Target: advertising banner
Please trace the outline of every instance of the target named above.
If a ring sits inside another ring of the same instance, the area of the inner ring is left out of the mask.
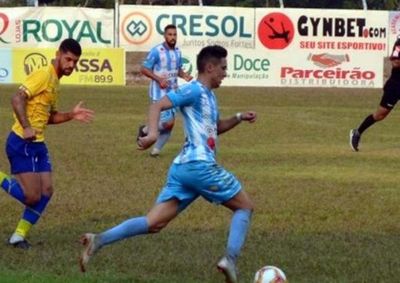
[[[120,13],[119,34],[120,46],[129,51],[148,51],[151,47],[164,41],[163,34],[165,26],[169,24],[173,24],[177,26],[178,39],[178,45],[182,48],[189,48],[200,49],[207,45],[219,44],[231,50],[242,49],[254,49],[255,41],[254,27],[255,9],[246,8],[224,7],[219,7],[175,6],[172,8],[168,6],[130,5],[120,5],[119,11]]]
[[[388,41],[388,14],[384,11],[298,9],[256,9],[256,24],[257,38],[255,47],[258,51],[259,56],[268,57],[271,62],[271,80],[272,86],[319,87],[357,87],[380,88],[383,84],[383,59],[387,55]]]
[[[379,88],[383,87],[383,71],[384,57],[388,55],[389,23],[388,11],[297,9],[207,7],[186,7],[146,6],[120,5],[120,46],[129,51],[147,52],[155,45],[163,41],[163,29],[168,23],[177,25],[178,40],[177,46],[181,48],[183,55],[195,70],[195,56],[203,46],[215,44],[223,46],[228,49],[228,75],[223,85],[242,86],[324,87],[356,87]],[[400,14],[392,13],[392,22],[400,18]]]
[[[111,48],[106,49],[94,48],[84,49],[79,61],[73,73],[69,76],[62,77],[62,84],[83,85],[125,85],[125,53],[123,49]],[[27,75],[39,68],[49,65],[55,56],[56,50],[51,48],[47,49],[29,48],[17,48],[13,50],[13,83],[20,83],[25,79]]]
[[[11,49],[0,49],[0,84],[3,83],[12,83],[12,53]]]
[[[21,7],[19,8],[2,8],[0,11],[0,48],[23,47],[57,47],[62,40],[66,38],[73,38],[80,42],[83,47],[114,47],[114,10],[110,9],[97,9],[74,7],[39,7],[35,8],[29,7]]]

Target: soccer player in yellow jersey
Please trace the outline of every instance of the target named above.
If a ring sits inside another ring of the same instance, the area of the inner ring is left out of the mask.
[[[52,175],[51,177],[52,168],[44,137],[44,130],[48,124],[58,124],[73,120],[84,122],[90,122],[95,114],[92,110],[84,108],[81,101],[69,112],[58,112],[57,105],[59,86],[59,81],[62,76],[69,76],[73,71],[82,53],[80,44],[73,39],[65,39],[60,45],[54,61],[48,66],[31,73],[22,84],[12,98],[12,105],[14,113],[15,122],[8,137],[6,144],[6,150],[10,165],[12,177],[0,171],[0,185],[3,190],[25,205],[22,217],[13,235],[9,238],[8,243],[17,248],[27,249],[31,246],[26,239],[28,233],[32,226],[37,222],[44,211],[53,194]]]

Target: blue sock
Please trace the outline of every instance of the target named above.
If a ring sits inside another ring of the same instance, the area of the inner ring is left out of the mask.
[[[252,211],[248,209],[237,209],[233,214],[228,238],[227,249],[227,254],[235,263],[239,255],[242,247],[245,241],[250,222]]]
[[[43,195],[42,194],[41,198],[38,203],[32,206],[26,206],[24,211],[23,214],[22,218],[32,224],[34,224],[38,221],[46,207],[51,198],[49,196]]]
[[[161,130],[158,138],[154,146],[154,148],[158,148],[156,149],[161,150],[167,142],[169,139],[171,135],[171,131],[169,130]]]
[[[114,227],[100,234],[99,235],[99,242],[100,247],[126,238],[148,233],[148,228],[147,217],[143,216],[129,219]]]
[[[16,179],[12,178],[8,179],[9,178],[4,178],[0,185],[1,185],[1,188],[7,193],[19,201],[24,204],[25,202],[25,196],[22,188],[19,184]]]

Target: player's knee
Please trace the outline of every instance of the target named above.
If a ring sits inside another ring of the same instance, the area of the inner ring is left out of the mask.
[[[174,125],[174,120],[173,120],[163,123],[163,127],[165,131],[171,131],[173,129]]]
[[[51,186],[44,186],[46,187],[42,187],[42,194],[47,195],[45,196],[51,197],[53,194],[53,187]]]
[[[255,205],[254,203],[250,198],[244,205],[243,209],[249,210],[252,214],[255,209]]]
[[[28,193],[25,193],[25,204],[29,206],[31,206],[36,204],[40,201],[41,197],[41,193],[39,192],[32,192]]]
[[[373,117],[375,121],[380,121],[386,118],[391,111],[391,109],[387,109],[381,110],[381,109],[379,110],[373,114]]]
[[[376,121],[380,121],[384,119],[385,119],[388,114],[389,113],[380,113],[375,115],[374,116],[374,120]]]
[[[158,222],[160,223],[155,223],[150,225],[149,228],[149,232],[152,233],[158,233],[164,228],[167,226],[168,222]]]

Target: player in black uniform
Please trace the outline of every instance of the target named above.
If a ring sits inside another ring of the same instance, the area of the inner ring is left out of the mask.
[[[385,84],[383,89],[384,91],[380,104],[376,112],[367,116],[357,129],[352,129],[350,132],[350,145],[353,151],[359,151],[359,143],[363,132],[375,123],[382,120],[386,118],[400,98],[400,38],[398,38],[395,43],[390,58],[392,64],[392,68],[391,75]]]

